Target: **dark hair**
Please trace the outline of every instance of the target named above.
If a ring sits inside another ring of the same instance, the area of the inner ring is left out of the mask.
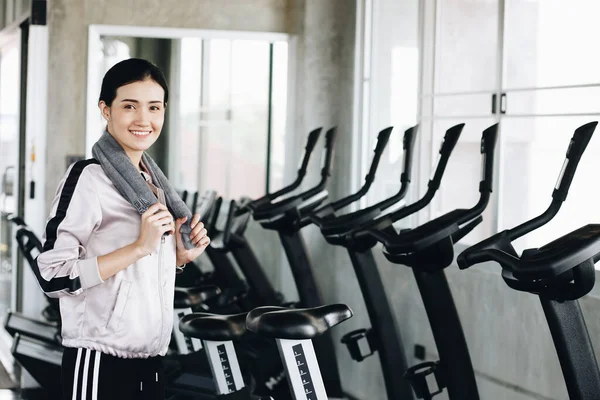
[[[130,58],[116,64],[107,71],[103,79],[99,101],[103,101],[110,107],[116,96],[118,88],[134,82],[143,81],[147,79],[151,79],[161,86],[164,90],[164,105],[168,100],[168,87],[165,76],[159,68],[147,60],[136,58]]]

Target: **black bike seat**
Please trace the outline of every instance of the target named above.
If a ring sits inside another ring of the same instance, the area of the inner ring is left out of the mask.
[[[192,313],[180,318],[179,327],[182,333],[187,336],[203,340],[214,341],[229,341],[239,339],[245,333],[246,329],[245,323],[246,319],[246,313],[235,314],[231,315],[220,315],[208,313]]]
[[[246,320],[247,329],[257,334],[272,338],[283,339],[293,339],[298,340],[307,339],[311,339],[321,335],[331,328],[353,316],[352,310],[346,304],[332,304],[313,308],[297,309],[289,309],[281,307],[266,306],[257,308],[248,313]]]
[[[596,259],[600,254],[600,224],[589,224],[567,234],[537,249],[529,249],[524,251],[519,259],[513,256],[502,257],[500,262],[503,268],[511,269],[516,279],[543,279],[558,276],[590,259]]]
[[[214,285],[206,285],[204,286],[186,288],[180,287],[175,287],[174,308],[178,309],[189,308],[189,307],[193,308],[202,304],[207,300],[220,294],[221,292],[220,288]]]

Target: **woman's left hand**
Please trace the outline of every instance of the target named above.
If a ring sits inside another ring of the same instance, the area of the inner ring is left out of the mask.
[[[206,248],[210,244],[210,240],[202,222],[200,222],[200,214],[195,214],[192,219],[191,226],[192,230],[190,234],[191,241],[196,246],[190,250],[186,248],[181,237],[180,230],[181,225],[187,221],[187,217],[180,218],[176,220],[176,248],[177,266],[181,266],[192,261],[202,254]]]

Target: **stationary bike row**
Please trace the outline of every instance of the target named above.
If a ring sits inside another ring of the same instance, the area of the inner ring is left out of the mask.
[[[366,193],[374,175],[380,155],[389,137],[390,129],[381,133],[379,139],[370,173],[367,177],[367,181],[363,189],[356,194],[335,203],[322,207],[317,210],[320,218],[316,216],[317,212],[308,215],[313,216],[315,220],[328,220],[333,217],[333,212],[349,204],[354,200],[359,198]],[[181,324],[181,330],[188,334],[190,333],[198,337],[205,338],[201,335],[208,335],[210,331],[203,331],[205,326],[211,326],[209,320],[216,318],[224,319],[229,317],[217,317],[213,315],[203,314],[193,314],[182,319]],[[416,127],[406,132],[405,137],[405,170],[402,175],[402,187],[398,194],[393,199],[389,199],[378,206],[383,209],[403,197],[406,192],[408,182],[410,181],[410,152],[416,131]],[[433,185],[437,182],[437,186],[439,186],[439,180],[447,162],[447,158],[457,139],[461,128],[455,133],[457,129],[451,132],[453,136],[451,135],[443,152],[444,156],[440,163],[440,168]],[[185,324],[191,320],[202,322],[207,325],[198,325],[199,331],[193,331]],[[268,212],[261,211],[260,207],[252,210],[255,217],[258,215],[264,215]],[[273,223],[285,219],[281,216],[276,216],[266,223]],[[301,224],[295,224],[300,227],[307,224],[306,219],[303,219]],[[281,320],[273,319],[281,326]],[[251,312],[248,318],[252,317],[253,312]],[[286,207],[280,207],[280,211]],[[298,339],[298,337],[293,337],[293,339]],[[280,337],[283,333],[279,332]],[[432,190],[436,191],[437,187]],[[297,207],[294,211],[298,211]]]
[[[351,332],[342,338],[353,358],[359,362],[378,351],[386,388],[387,398],[394,399],[431,398],[434,394],[427,388],[426,375],[434,374],[438,382],[438,392],[447,386],[451,399],[478,399],[474,375],[458,316],[443,271],[452,261],[452,245],[463,237],[481,221],[481,214],[488,203],[493,173],[493,156],[497,133],[496,124],[485,130],[482,135],[481,153],[484,160],[483,179],[480,184],[481,199],[473,208],[466,210],[456,210],[415,229],[396,232],[392,224],[417,212],[429,204],[440,185],[441,180],[450,156],[465,125],[460,123],[447,131],[441,146],[438,163],[425,195],[420,200],[382,216],[382,212],[403,198],[410,180],[410,169],[411,157],[405,156],[404,169],[401,176],[401,186],[398,194],[363,210],[339,216],[328,210],[322,214],[310,213],[301,217],[301,225],[313,223],[319,227],[326,240],[331,244],[345,247],[348,251],[366,304],[372,327]],[[379,242],[386,244],[386,257],[396,263],[401,263],[412,268],[423,298],[441,359],[440,363],[427,363],[408,368],[401,337],[371,249]],[[405,132],[405,153],[408,139],[417,132],[415,127]],[[368,341],[369,352],[361,352],[360,340]],[[399,379],[398,373],[404,374],[406,379]]]
[[[322,298],[317,286],[312,267],[303,241],[298,230],[307,224],[305,218],[301,223],[300,216],[314,212],[324,218],[364,196],[373,182],[379,161],[389,139],[392,128],[387,128],[379,134],[371,167],[364,186],[356,193],[332,203],[323,205],[328,193],[323,189],[330,174],[335,131],[328,131],[326,137],[326,151],[321,172],[321,180],[317,186],[297,195],[287,196],[302,182],[310,154],[320,131],[314,130],[309,136],[304,157],[296,181],[280,190],[253,201],[243,201],[233,220],[234,201],[230,207],[224,231],[216,235],[212,234],[213,246],[219,249],[227,249],[231,250],[255,293],[269,294],[261,274],[261,266],[257,263],[246,263],[248,257],[235,256],[235,251],[244,248],[247,253],[249,248],[242,235],[248,220],[244,219],[249,213],[264,227],[278,232],[290,264],[300,295],[301,303],[316,306],[323,304]],[[406,131],[404,140],[405,162],[405,170],[402,175],[402,186],[398,194],[384,202],[381,206],[390,205],[403,198],[410,180],[410,169],[414,139],[418,127]],[[330,377],[329,382],[338,380],[335,353],[332,353],[333,345],[331,339],[322,341],[323,347],[333,355],[325,358],[327,363],[324,370]],[[215,265],[215,272],[218,272],[219,265]],[[237,224],[241,217],[244,223]],[[319,348],[317,353],[324,354]],[[323,357],[319,360],[323,365]]]
[[[417,398],[429,399],[446,389],[451,399],[478,399],[479,395],[466,341],[443,270],[453,262],[453,245],[482,221],[481,215],[489,201],[492,186],[494,149],[497,135],[497,124],[483,131],[481,146],[483,161],[483,178],[479,185],[480,199],[473,208],[455,210],[413,229],[396,231],[392,224],[424,207],[436,191],[447,160],[445,156],[458,138],[463,125],[457,125],[447,132],[440,153],[440,161],[426,194],[422,199],[399,210],[377,218],[382,211],[375,207],[338,217],[320,218],[310,214],[306,217],[318,225],[329,243],[347,247],[361,286],[373,328],[354,332],[343,338],[355,359],[360,360],[378,350],[380,357],[389,399],[411,399],[413,394],[406,391],[406,382],[410,383]],[[554,201],[544,214],[513,229],[502,232],[469,249],[459,256],[458,261],[461,270],[479,262],[494,260],[502,265],[504,281],[513,289],[532,292],[540,296],[563,371],[570,398],[584,400],[596,398],[600,392],[600,374],[577,299],[589,292],[594,284],[594,264],[600,257],[600,225],[588,225],[541,248],[526,250],[519,258],[510,242],[548,222],[557,212],[565,198],[579,160],[597,124],[593,122],[582,126],[575,131],[567,152],[567,157],[553,195]],[[387,313],[389,307],[371,250],[376,243],[382,243],[385,249],[384,254],[389,261],[412,267],[427,312],[440,358],[439,362],[428,362],[407,369],[399,335],[393,335],[395,327],[392,315]],[[367,339],[371,352],[363,355],[357,346],[360,339]],[[429,388],[426,378],[432,374],[438,384],[435,390]],[[405,382],[392,376],[399,370],[405,371]],[[382,314],[389,317],[386,325],[377,324]],[[389,350],[395,346],[400,350],[390,355]],[[379,287],[379,295],[372,294]]]
[[[299,234],[299,230],[310,223],[305,215],[315,215],[325,219],[332,216],[334,212],[356,201],[366,194],[374,179],[379,161],[389,139],[392,128],[387,128],[380,132],[375,150],[372,164],[364,185],[358,192],[332,203],[322,204],[328,195],[324,190],[332,159],[330,153],[326,153],[324,167],[321,172],[322,179],[317,186],[295,196],[288,196],[289,192],[293,191],[302,177],[310,151],[307,151],[297,178],[293,184],[252,202],[243,202],[235,217],[239,218],[250,213],[264,228],[277,230],[287,256],[300,294],[301,302],[322,304],[321,296],[317,286],[313,270],[303,240]],[[417,131],[417,127],[407,130],[404,137],[405,167],[401,178],[402,186],[397,194],[379,205],[382,209],[395,203],[405,196],[410,178],[410,170],[414,140]],[[333,371],[337,372],[337,367],[334,356],[325,359],[330,363],[323,370],[327,373]],[[331,150],[333,142],[333,131],[328,132],[327,148]],[[228,221],[223,237],[227,237],[228,227],[231,220],[233,207],[230,206]],[[244,242],[240,235],[235,234],[234,246]],[[329,340],[328,349],[332,349],[333,345]],[[248,273],[252,274],[253,268],[248,268]],[[226,239],[222,243],[233,242]],[[331,363],[335,369],[330,368]],[[320,350],[316,353],[322,354]]]

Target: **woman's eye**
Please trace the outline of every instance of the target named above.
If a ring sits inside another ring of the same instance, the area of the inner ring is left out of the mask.
[[[151,110],[154,111],[159,111],[161,108],[158,106],[151,106]]]
[[[126,105],[125,104],[125,109],[134,109],[134,106],[130,104]]]

